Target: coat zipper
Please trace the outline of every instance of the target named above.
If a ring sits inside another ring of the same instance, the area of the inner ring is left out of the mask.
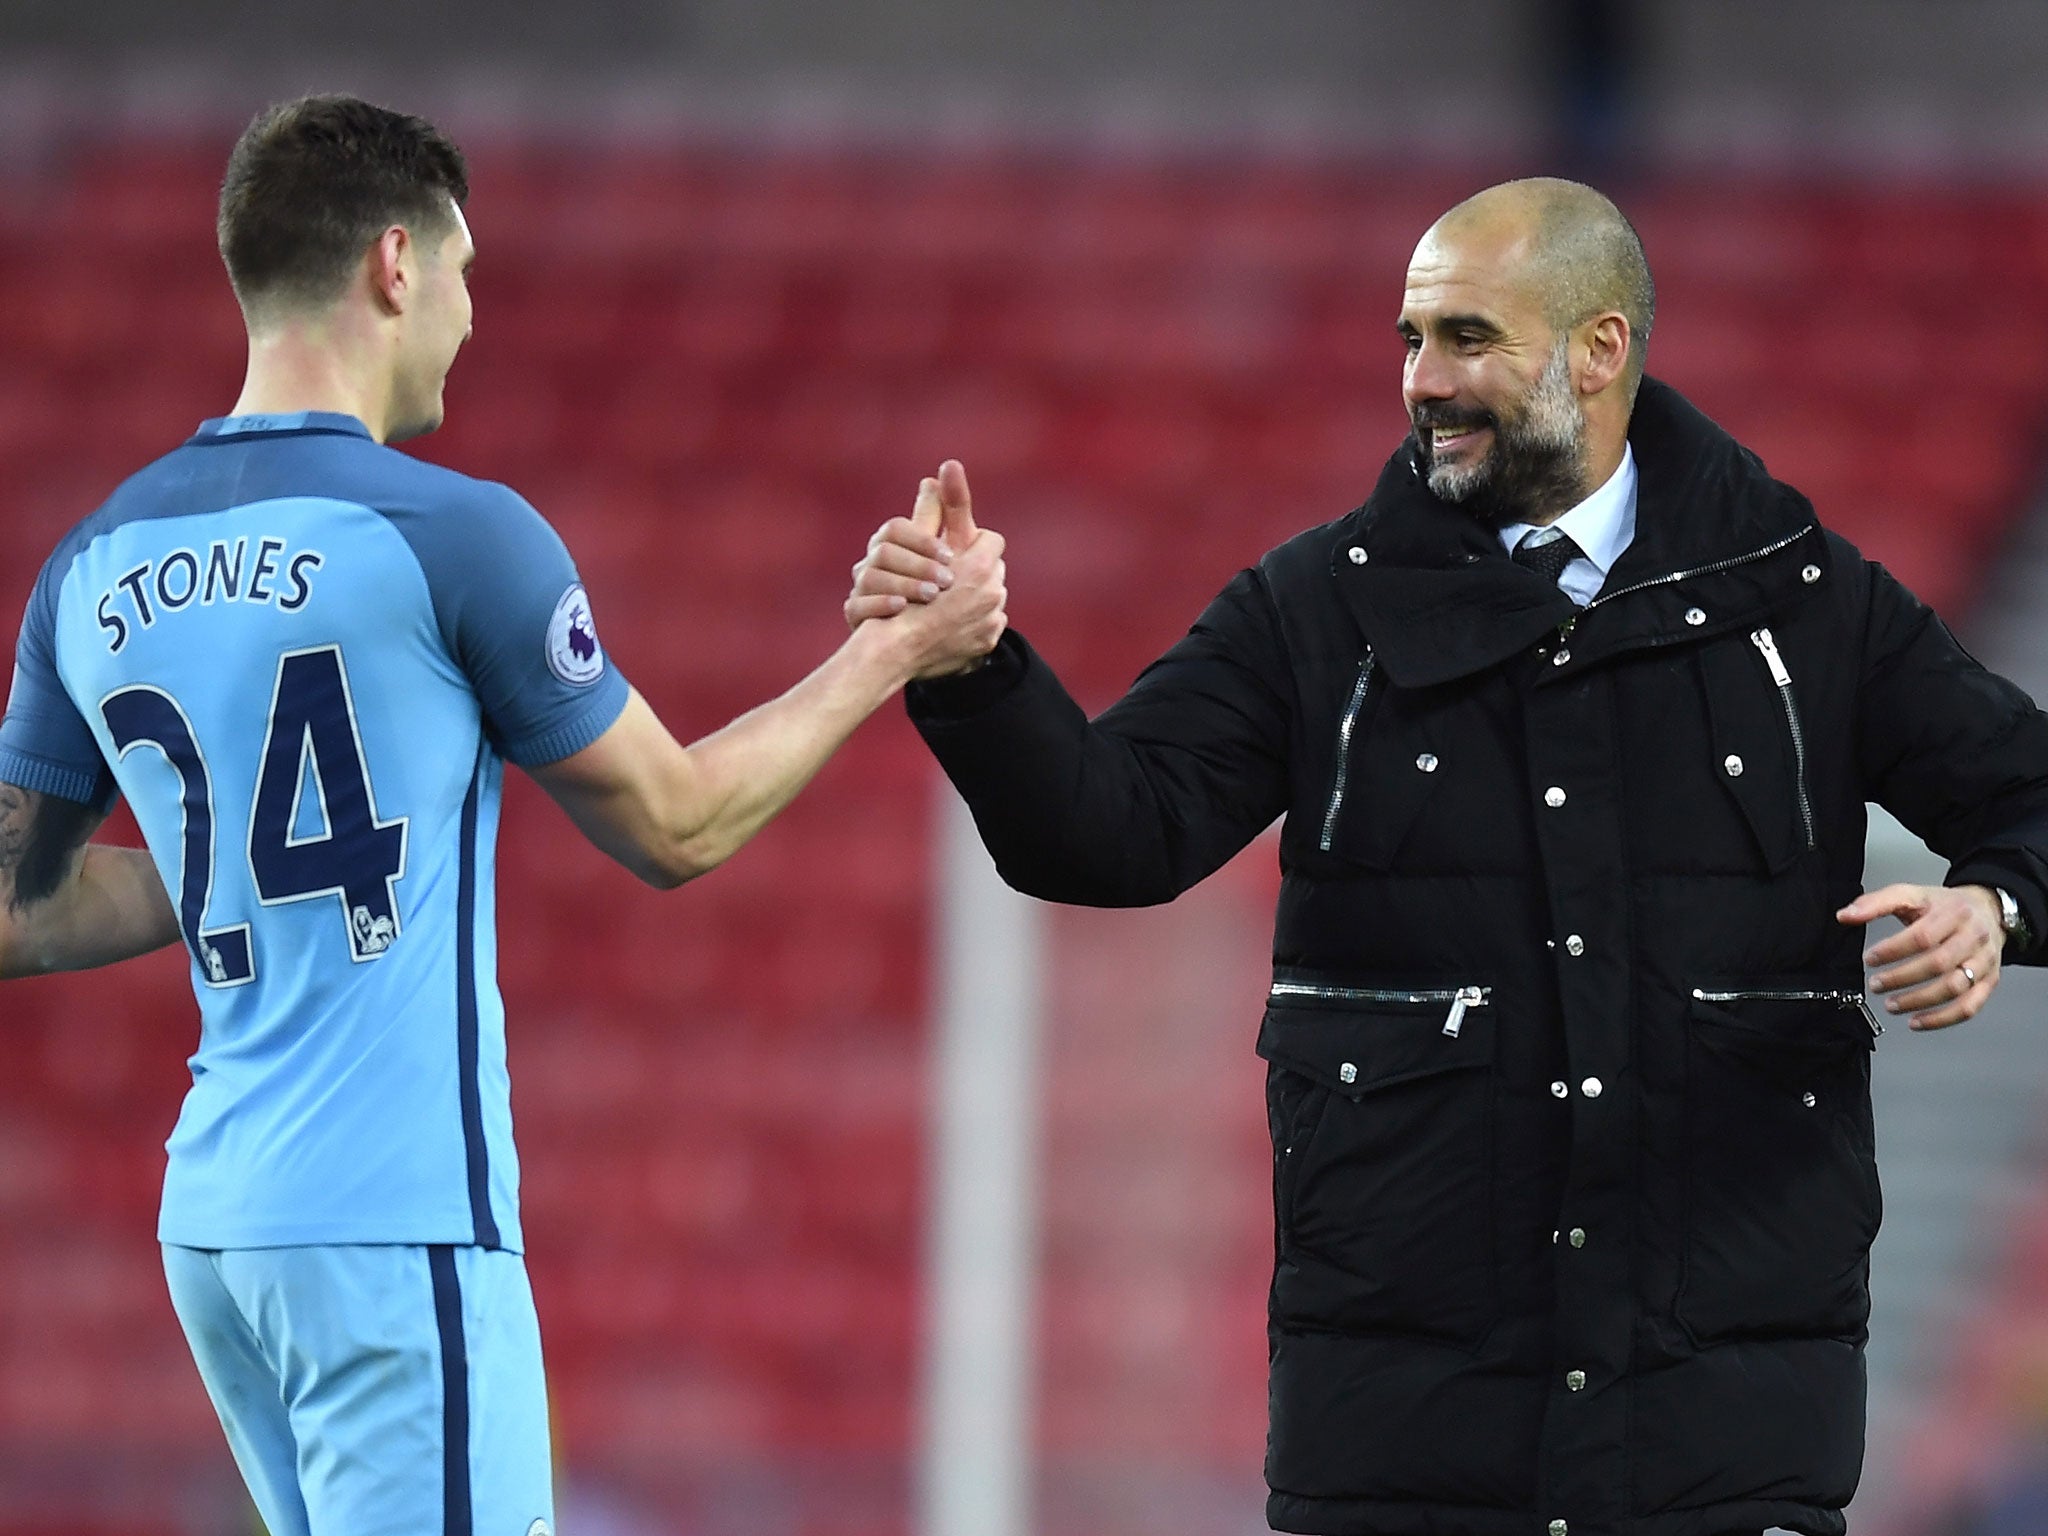
[[[1695,1000],[1720,1003],[1751,1000],[1831,1003],[1842,1008],[1856,1008],[1874,1037],[1884,1034],[1884,1024],[1871,1007],[1863,992],[1847,989],[1794,990],[1764,989],[1747,989],[1712,991],[1695,988],[1690,994]]]
[[[1803,528],[1800,532],[1750,552],[1700,566],[1649,579],[1611,593],[1601,593],[1588,604],[1586,611],[1621,597],[1657,586],[1666,585],[1700,576],[1713,574],[1766,557],[1790,546],[1806,536],[1810,529]]]
[[[1792,686],[1792,680],[1769,628],[1765,627],[1752,632],[1749,638],[1763,657],[1779,692],[1795,756],[1796,794],[1807,850],[1816,848],[1815,824],[1807,784],[1806,753],[1803,728]]]
[[[1723,571],[1767,557],[1788,547],[1807,536],[1811,528],[1740,555],[1651,578],[1612,592],[1602,592],[1561,626],[1560,638],[1568,637],[1584,613],[1619,598],[1645,590]]]
[[[1332,849],[1335,825],[1346,791],[1352,738],[1374,668],[1374,654],[1368,649],[1362,661],[1349,703],[1339,723],[1336,761],[1332,788],[1321,831],[1320,850],[1327,853]]]
[[[1389,1004],[1416,1006],[1447,1003],[1448,1009],[1441,1032],[1450,1039],[1459,1037],[1466,1013],[1470,1008],[1486,1006],[1490,1003],[1490,988],[1478,986],[1415,990],[1354,988],[1275,981],[1269,991],[1269,999],[1306,997],[1326,1001],[1384,1005]]]

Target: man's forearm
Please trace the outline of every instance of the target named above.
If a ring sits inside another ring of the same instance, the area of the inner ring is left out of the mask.
[[[561,762],[535,767],[533,775],[598,847],[657,888],[671,888],[717,867],[791,800],[862,721],[900,688],[909,673],[893,637],[877,626],[866,626],[792,689],[686,748],[679,745],[636,691],[613,726],[591,746]]]
[[[1178,644],[1121,700],[1092,721],[1020,634],[1007,635],[986,669],[967,677],[911,690],[911,720],[973,813],[981,837],[1006,884],[1042,900],[1111,908],[1168,902],[1218,867],[1285,809],[1285,771],[1274,744],[1287,740],[1287,726],[1240,670],[1220,665],[1212,636],[1198,631]]]
[[[860,725],[908,681],[903,669],[872,636],[857,636],[787,692],[759,706],[689,746],[698,813],[702,818],[690,839],[692,861],[700,872],[721,863],[786,807]]]
[[[652,885],[671,888],[715,868],[788,804],[862,721],[914,677],[953,667],[989,651],[1003,631],[1002,539],[985,532],[962,563],[955,586],[931,603],[877,622],[861,623],[834,654],[793,688],[687,748],[680,747],[638,693],[631,693],[621,714],[597,740],[567,758],[531,768],[534,776],[596,845]]]
[[[125,960],[175,942],[179,936],[175,915],[150,856],[144,851],[94,843],[81,850],[73,873],[48,897],[18,905],[0,901],[0,978],[93,968]]]

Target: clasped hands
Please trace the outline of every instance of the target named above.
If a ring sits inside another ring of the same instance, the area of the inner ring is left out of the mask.
[[[957,460],[946,460],[936,476],[923,479],[910,516],[890,518],[871,536],[866,555],[852,567],[853,585],[843,609],[850,631],[870,620],[922,624],[929,631],[914,677],[928,679],[971,671],[994,648],[1006,625],[1002,534],[976,527],[965,470]]]

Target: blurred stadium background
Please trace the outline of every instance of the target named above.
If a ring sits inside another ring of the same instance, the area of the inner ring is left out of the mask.
[[[1012,614],[1093,708],[1108,702],[1239,566],[1284,535],[1353,507],[1402,430],[1392,318],[1412,242],[1449,203],[1502,176],[1554,170],[1598,180],[1640,224],[1664,296],[1650,367],[1691,394],[2038,696],[2048,687],[2048,441],[2048,15],[2035,0],[1332,0],[1050,0],[1010,7],[979,0],[606,0],[588,5],[4,0],[0,35],[0,611],[17,614],[48,547],[123,476],[233,401],[241,334],[212,246],[213,190],[232,135],[263,102],[309,89],[351,89],[436,118],[473,156],[477,331],[451,379],[449,427],[418,451],[522,489],[577,552],[611,651],[679,734],[696,735],[795,679],[836,642],[847,565],[941,455],[968,462],[986,521],[1011,537]],[[567,1536],[1246,1536],[1262,1528],[1263,1300],[1271,1238],[1255,1029],[1275,872],[1265,844],[1171,909],[1124,915],[1042,909],[989,892],[913,732],[889,710],[730,868],[665,899],[606,864],[523,782],[509,787],[501,856],[502,948],[533,1273],[551,1358]],[[158,1178],[196,1020],[176,955],[0,995],[0,1536],[246,1536],[254,1527],[170,1313],[152,1239]],[[1889,1215],[1877,1256],[1871,1466],[1852,1518],[1858,1536],[2037,1536],[2048,1529],[2048,994],[2016,975],[1983,1020],[1943,1037],[1888,1036],[1877,1058]],[[1897,830],[1873,837],[1874,878],[1921,867]]]

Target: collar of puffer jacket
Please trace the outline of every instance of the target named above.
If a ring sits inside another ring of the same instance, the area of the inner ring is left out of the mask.
[[[1328,568],[1388,678],[1404,688],[1430,686],[1491,667],[1520,652],[1562,635],[1567,658],[1545,680],[1561,679],[1616,651],[1702,639],[1744,625],[1821,588],[1829,579],[1825,539],[1804,496],[1770,477],[1760,461],[1671,388],[1646,377],[1628,431],[1639,473],[1637,532],[1592,605],[1581,611],[1548,580],[1511,562],[1491,529],[1428,491],[1412,441],[1393,454],[1367,504],[1335,525]]]

